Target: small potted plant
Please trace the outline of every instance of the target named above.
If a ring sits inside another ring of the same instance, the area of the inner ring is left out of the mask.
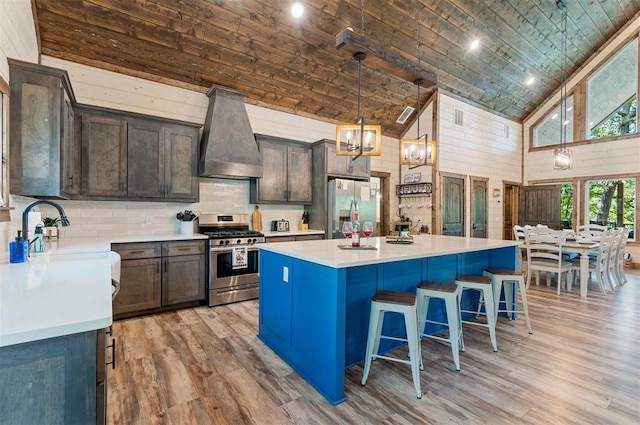
[[[42,218],[44,228],[44,232],[45,237],[52,238],[58,238],[58,223],[61,219],[58,217],[53,218],[47,217]]]

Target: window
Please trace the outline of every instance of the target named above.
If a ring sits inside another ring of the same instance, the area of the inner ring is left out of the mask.
[[[10,219],[8,207],[9,197],[8,172],[8,131],[9,109],[9,86],[0,76],[0,153],[1,157],[0,172],[0,221],[9,221]]]
[[[573,183],[564,183],[560,185],[560,229],[570,229],[574,228],[573,224],[574,188]]]
[[[625,46],[593,75],[587,81],[587,113],[589,138],[596,139],[634,133],[637,133],[637,97],[638,75],[638,39],[636,38]]]
[[[540,124],[533,128],[533,146],[536,147],[559,145],[561,141],[560,134],[561,134],[560,111],[561,105],[558,105]],[[574,97],[572,95],[567,97],[567,102],[566,121],[561,125],[566,127],[566,131],[567,143],[573,142],[573,115]]]
[[[610,227],[625,227],[630,230],[629,239],[634,241],[635,219],[636,191],[636,178],[628,178],[626,179],[613,179],[593,180],[585,182],[585,222],[609,226]]]

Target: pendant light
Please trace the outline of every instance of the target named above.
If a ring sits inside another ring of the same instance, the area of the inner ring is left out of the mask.
[[[358,63],[357,111],[357,117],[356,124],[350,125],[338,125],[336,129],[336,155],[354,156],[353,160],[362,155],[367,156],[379,156],[381,149],[381,126],[377,125],[365,125],[364,119],[361,114],[361,63],[366,57],[366,53],[362,52],[356,52],[353,57]]]
[[[420,117],[421,113],[420,104],[420,87],[424,80],[422,79],[416,79],[414,83],[417,87],[417,118],[416,122],[417,128],[417,139],[402,139],[400,142],[400,164],[412,166],[435,165],[436,155],[436,144],[434,140],[429,140],[426,134],[420,136]]]
[[[560,105],[560,147],[554,150],[553,168],[556,170],[567,170],[572,168],[572,154],[571,150],[567,148],[567,126],[569,122],[567,118],[567,64],[567,35],[566,31],[567,21],[567,13],[566,0],[556,0],[556,5],[562,12],[562,51],[561,74],[561,87],[560,94],[561,98]]]

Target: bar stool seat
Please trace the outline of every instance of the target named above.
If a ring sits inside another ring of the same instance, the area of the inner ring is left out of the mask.
[[[365,385],[369,374],[372,360],[379,358],[411,365],[412,375],[415,391],[418,399],[422,397],[420,385],[420,372],[423,368],[420,343],[418,335],[417,318],[417,296],[412,293],[388,291],[377,291],[372,298],[370,318],[364,368],[361,384]],[[393,312],[403,314],[407,339],[382,335],[382,330],[385,312]],[[409,360],[405,360],[378,354],[381,339],[386,339],[407,342],[409,347]]]
[[[490,278],[492,282],[496,320],[499,313],[506,312],[510,321],[515,313],[524,313],[529,335],[533,333],[530,322],[528,308],[525,280],[524,274],[513,270],[497,268],[492,268],[483,270],[483,275]],[[522,309],[518,309],[518,305],[517,300],[514,296],[514,289],[515,285],[519,285],[517,289],[522,301]],[[505,298],[505,310],[499,309],[500,303],[500,296],[502,287],[504,288]]]
[[[490,278],[484,276],[474,275],[458,275],[455,282],[460,288],[460,303],[462,303],[462,298],[464,290],[474,290],[479,291],[484,300],[485,313],[481,313],[477,311],[464,310],[460,308],[461,313],[471,313],[477,317],[480,313],[486,315],[487,323],[483,323],[465,320],[461,320],[462,323],[476,326],[480,326],[488,328],[493,351],[497,353],[497,344],[495,332],[495,311],[492,287],[492,282]]]
[[[455,367],[458,372],[460,370],[459,351],[465,351],[462,330],[461,318],[459,302],[459,295],[460,291],[458,285],[451,283],[443,283],[439,282],[423,281],[417,286],[416,295],[417,295],[418,327],[420,340],[424,337],[433,339],[450,344]],[[444,301],[446,310],[447,323],[428,319],[428,313],[430,302],[432,298],[441,299]],[[426,323],[429,323],[447,326],[449,331],[448,337],[446,338],[431,334],[424,333]]]

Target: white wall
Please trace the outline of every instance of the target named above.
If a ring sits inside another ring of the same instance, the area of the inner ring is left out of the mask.
[[[466,176],[465,228],[470,230],[470,203],[469,176],[489,178],[487,198],[488,206],[487,225],[489,238],[502,239],[503,217],[502,206],[502,192],[503,181],[521,182],[522,132],[521,124],[498,116],[458,100],[441,91],[438,99],[439,109],[438,148],[438,172],[454,173]],[[454,126],[454,108],[462,109],[463,113],[463,127]],[[494,198],[492,194],[494,188],[499,188],[501,192],[500,197]],[[505,125],[509,128],[509,136],[505,137]]]

